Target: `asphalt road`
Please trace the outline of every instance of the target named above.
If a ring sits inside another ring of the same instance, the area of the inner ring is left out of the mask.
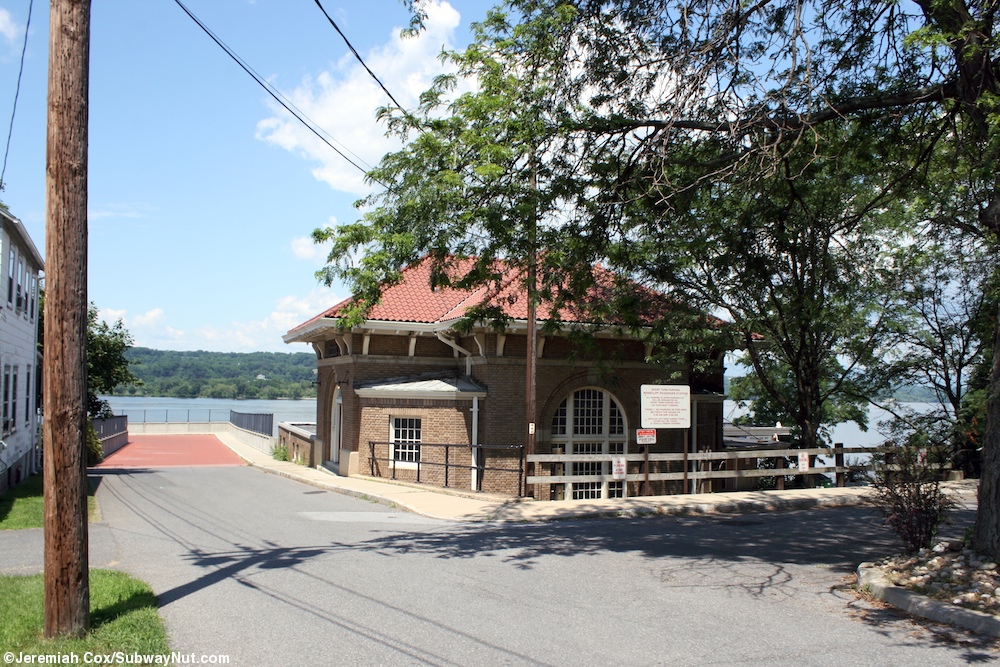
[[[485,525],[450,524],[392,510],[381,505],[315,489],[247,467],[174,469],[102,473],[97,493],[103,520],[91,528],[91,566],[123,569],[147,581],[157,593],[174,649],[186,654],[229,656],[233,665],[607,665],[963,665],[1000,659],[996,648],[959,633],[942,633],[858,598],[849,587],[857,564],[898,550],[897,542],[866,509],[835,509],[722,517],[585,520],[542,524]],[[41,563],[41,531],[0,534],[0,572],[27,571]]]

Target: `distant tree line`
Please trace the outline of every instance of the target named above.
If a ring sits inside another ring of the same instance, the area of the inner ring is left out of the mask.
[[[138,347],[129,349],[126,353],[132,371],[141,384],[115,387],[115,394],[133,396],[156,396],[186,398],[260,399],[307,398],[316,397],[315,378],[315,355],[308,353],[273,353],[269,352],[231,353],[200,351],[166,351]]]

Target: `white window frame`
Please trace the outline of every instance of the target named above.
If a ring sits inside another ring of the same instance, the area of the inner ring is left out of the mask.
[[[14,275],[16,259],[15,249],[11,248],[9,252],[8,282],[7,287],[7,304],[9,308],[14,308]]]
[[[2,394],[0,394],[0,403],[2,403],[2,432],[5,436],[14,430],[14,426],[10,416],[10,403],[12,390],[11,387],[11,378],[12,366],[6,364],[3,368],[2,387]]]
[[[390,415],[389,424],[389,453],[390,465],[395,469],[417,469],[421,453],[420,448],[423,434],[422,417],[418,415],[402,415]],[[403,459],[397,459],[397,443],[404,445],[409,449],[412,445],[416,444],[416,458],[411,460]],[[406,438],[400,439],[400,430],[417,431],[417,439]],[[416,424],[398,425],[403,420],[411,422],[416,422]]]
[[[16,304],[15,309],[17,313],[26,315],[27,307],[27,294],[24,288],[25,270],[23,256],[18,258],[17,265],[16,300]]]
[[[599,387],[588,386],[577,389],[566,396],[554,414],[550,439],[555,444],[563,444],[566,454],[626,454],[628,450],[628,428],[626,416],[621,404],[613,394]],[[566,482],[565,499],[627,498],[627,483],[623,481],[604,481],[598,482]],[[570,463],[566,475],[576,475],[587,469],[592,470],[589,474],[610,476],[610,461],[597,463]],[[578,397],[583,401],[596,399],[594,395],[586,395],[586,391],[600,393],[600,415],[589,415],[577,420]],[[611,419],[613,412],[612,407],[616,408],[621,424],[612,425]],[[593,432],[599,418],[600,432]],[[565,432],[559,433],[558,425],[564,425]],[[580,430],[589,430],[589,433],[579,433]]]
[[[26,369],[25,408],[25,427],[29,428],[31,424],[32,404],[32,366],[28,365]]]

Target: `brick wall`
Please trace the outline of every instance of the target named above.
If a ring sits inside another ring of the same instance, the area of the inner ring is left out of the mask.
[[[416,356],[409,357],[409,334],[404,331],[397,335],[371,335],[368,356],[362,356],[363,335],[352,334],[352,355],[321,360],[319,371],[317,434],[318,449],[327,456],[334,392],[338,385],[343,393],[343,447],[358,452],[358,465],[349,471],[341,460],[341,474],[371,474],[370,441],[389,441],[392,416],[421,417],[424,443],[471,443],[471,401],[360,399],[353,390],[357,383],[377,379],[410,377],[429,372],[453,369],[465,372],[466,358],[455,358],[452,348],[426,333],[416,338]],[[645,347],[641,342],[597,339],[589,349],[602,358],[599,362],[581,361],[571,341],[561,337],[547,337],[537,369],[536,452],[551,451],[550,432],[552,418],[561,401],[579,388],[596,387],[614,396],[621,405],[628,435],[627,452],[639,452],[634,442],[635,429],[639,426],[639,385],[668,381],[679,384],[691,383],[693,392],[721,390],[721,362],[717,372],[691,378],[685,371],[672,378],[673,371],[645,364]],[[483,353],[472,334],[459,338],[458,344],[473,353],[472,378],[487,387],[488,396],[480,401],[480,444],[523,444],[526,436],[525,413],[525,336],[507,334],[503,356],[497,356],[498,333],[480,333]],[[697,448],[716,449],[721,445],[721,405],[702,404],[698,429]],[[516,493],[517,474],[486,474],[483,490]],[[659,431],[658,442],[650,451],[683,451],[683,431]],[[443,484],[443,469],[429,465],[420,469],[421,481]],[[468,488],[470,480],[467,472],[449,471],[449,485]],[[427,463],[443,462],[443,451],[428,447],[421,453]],[[497,466],[517,467],[517,457],[496,452]],[[679,484],[659,482],[653,490],[657,493],[679,492]],[[448,457],[461,456],[463,465],[469,465],[469,450],[455,448]],[[397,478],[416,478],[416,471],[396,468]],[[629,483],[628,495],[639,493],[638,484]],[[672,471],[665,462],[650,471]],[[549,489],[539,489],[537,497],[546,498]],[[388,458],[388,448],[375,456]],[[526,474],[550,474],[537,469]],[[636,463],[628,471],[638,472]]]

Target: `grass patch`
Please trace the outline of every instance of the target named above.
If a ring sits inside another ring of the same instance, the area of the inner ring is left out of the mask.
[[[72,654],[79,656],[78,664],[83,664],[83,655],[87,652],[107,654],[119,651],[143,654],[167,654],[169,649],[165,628],[157,610],[155,596],[148,585],[121,572],[95,569],[90,571],[91,632],[83,638],[62,638],[47,640],[43,638],[44,622],[44,575],[25,576],[0,576],[0,645],[5,651],[35,655]]]
[[[43,476],[39,474],[27,478],[23,483],[7,491],[4,495],[0,496],[0,530],[15,530],[29,528],[40,528],[44,526]],[[93,485],[88,481],[88,516],[90,521],[96,520],[97,508]]]

